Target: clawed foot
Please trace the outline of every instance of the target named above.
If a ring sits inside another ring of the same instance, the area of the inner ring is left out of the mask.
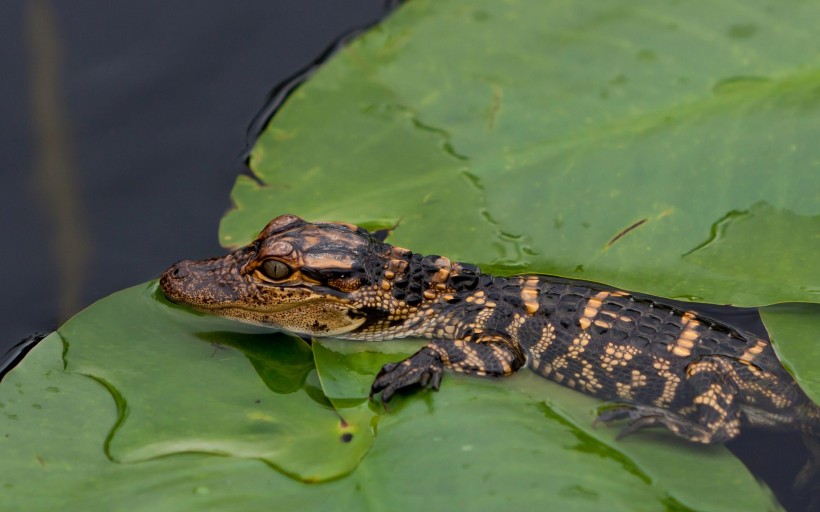
[[[687,420],[661,408],[640,405],[624,404],[615,404],[600,411],[595,421],[594,426],[602,423],[608,425],[613,422],[626,419],[629,423],[615,436],[618,440],[644,429],[654,427],[664,427],[679,436],[694,442],[707,443],[714,441],[712,433],[696,423]]]
[[[376,377],[371,387],[370,398],[372,399],[375,394],[382,392],[382,403],[388,403],[397,390],[416,386],[425,387],[430,386],[435,390],[439,390],[443,369],[443,365],[438,354],[427,348],[423,348],[411,357],[401,362],[388,364],[384,366]]]
[[[593,425],[596,426],[602,423],[608,425],[617,421],[627,419],[628,423],[618,434],[615,438],[619,440],[640,430],[646,428],[663,425],[660,415],[651,413],[644,412],[636,406],[625,404],[618,404],[600,411]]]

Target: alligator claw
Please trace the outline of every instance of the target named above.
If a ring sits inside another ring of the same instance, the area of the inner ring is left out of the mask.
[[[615,404],[600,411],[593,425],[608,424],[618,420],[627,420],[627,424],[617,434],[616,439],[620,440],[641,430],[654,427],[664,427],[670,431],[693,442],[705,443],[722,442],[720,438],[697,423],[685,418],[676,415],[662,408],[637,404]]]
[[[627,425],[620,430],[616,436],[616,440],[620,440],[643,429],[658,426],[664,426],[665,424],[662,418],[657,416],[643,416],[630,421]]]
[[[593,427],[596,427],[601,424],[607,425],[613,422],[629,418],[631,419],[632,413],[634,409],[633,407],[627,404],[612,404],[601,409],[593,423]]]
[[[627,436],[631,435],[642,429],[662,424],[658,417],[644,414],[634,406],[626,404],[615,404],[600,411],[593,423],[593,428],[601,424],[608,425],[611,423],[622,420],[628,420],[627,425],[622,428],[616,436],[616,440],[620,440]]]
[[[614,404],[611,406],[603,409],[599,413],[592,426],[595,426],[602,423],[607,425],[613,422],[626,419],[628,421],[627,425],[622,428],[615,438],[618,440],[633,434],[643,429],[658,426],[666,426],[666,418],[656,413],[654,409],[648,407],[644,407],[627,404]]]
[[[425,347],[411,357],[398,363],[390,363],[384,366],[376,377],[371,387],[370,398],[381,391],[382,395],[382,403],[388,403],[396,392],[403,389],[413,387],[432,387],[435,391],[439,389],[443,371],[443,365],[438,354]]]

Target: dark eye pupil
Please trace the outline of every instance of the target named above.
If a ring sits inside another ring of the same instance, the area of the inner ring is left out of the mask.
[[[270,278],[276,280],[282,279],[290,275],[291,269],[284,262],[273,260],[268,260],[263,263],[262,268],[263,273]]]

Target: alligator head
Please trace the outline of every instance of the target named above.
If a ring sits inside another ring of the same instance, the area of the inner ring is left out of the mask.
[[[254,324],[268,326],[306,335],[334,336],[353,331],[365,321],[366,316],[362,310],[366,305],[355,292],[373,285],[369,277],[380,264],[373,260],[375,250],[387,246],[376,240],[364,229],[346,223],[309,223],[294,215],[283,215],[271,221],[253,242],[224,256],[200,261],[184,260],[175,263],[164,272],[160,280],[161,289],[168,299],[197,310]]]

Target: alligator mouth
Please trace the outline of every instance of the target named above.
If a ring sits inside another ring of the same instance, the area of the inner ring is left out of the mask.
[[[191,305],[194,310],[235,321],[281,331],[326,337],[341,336],[356,330],[367,321],[366,317],[353,315],[351,310],[339,311],[340,315],[347,316],[347,321],[336,326],[316,331],[295,329],[291,326],[280,324],[276,319],[264,320],[265,315],[274,315],[286,312],[293,309],[311,304],[322,303],[339,303],[327,299],[316,298],[308,300],[278,305],[266,308],[256,308],[238,305],[199,306]],[[310,317],[310,313],[305,313],[304,316]]]
[[[242,317],[241,313],[270,314],[282,313],[297,308],[323,303],[341,307],[346,309],[353,310],[351,301],[335,297],[331,295],[310,297],[303,300],[270,304],[263,306],[255,306],[251,304],[244,304],[239,301],[231,302],[227,301],[210,303],[204,302],[196,302],[176,297],[168,291],[163,290],[167,299],[174,303],[202,312],[222,316],[231,317],[234,311],[236,317]],[[298,287],[307,290],[311,290],[306,287]]]
[[[263,307],[256,307],[239,304],[195,304],[180,302],[180,304],[184,304],[195,309],[206,311],[216,314],[221,311],[230,310],[257,313],[278,313],[316,303],[321,303],[346,304],[341,301],[336,301],[326,298],[316,297],[296,302],[275,304]]]

